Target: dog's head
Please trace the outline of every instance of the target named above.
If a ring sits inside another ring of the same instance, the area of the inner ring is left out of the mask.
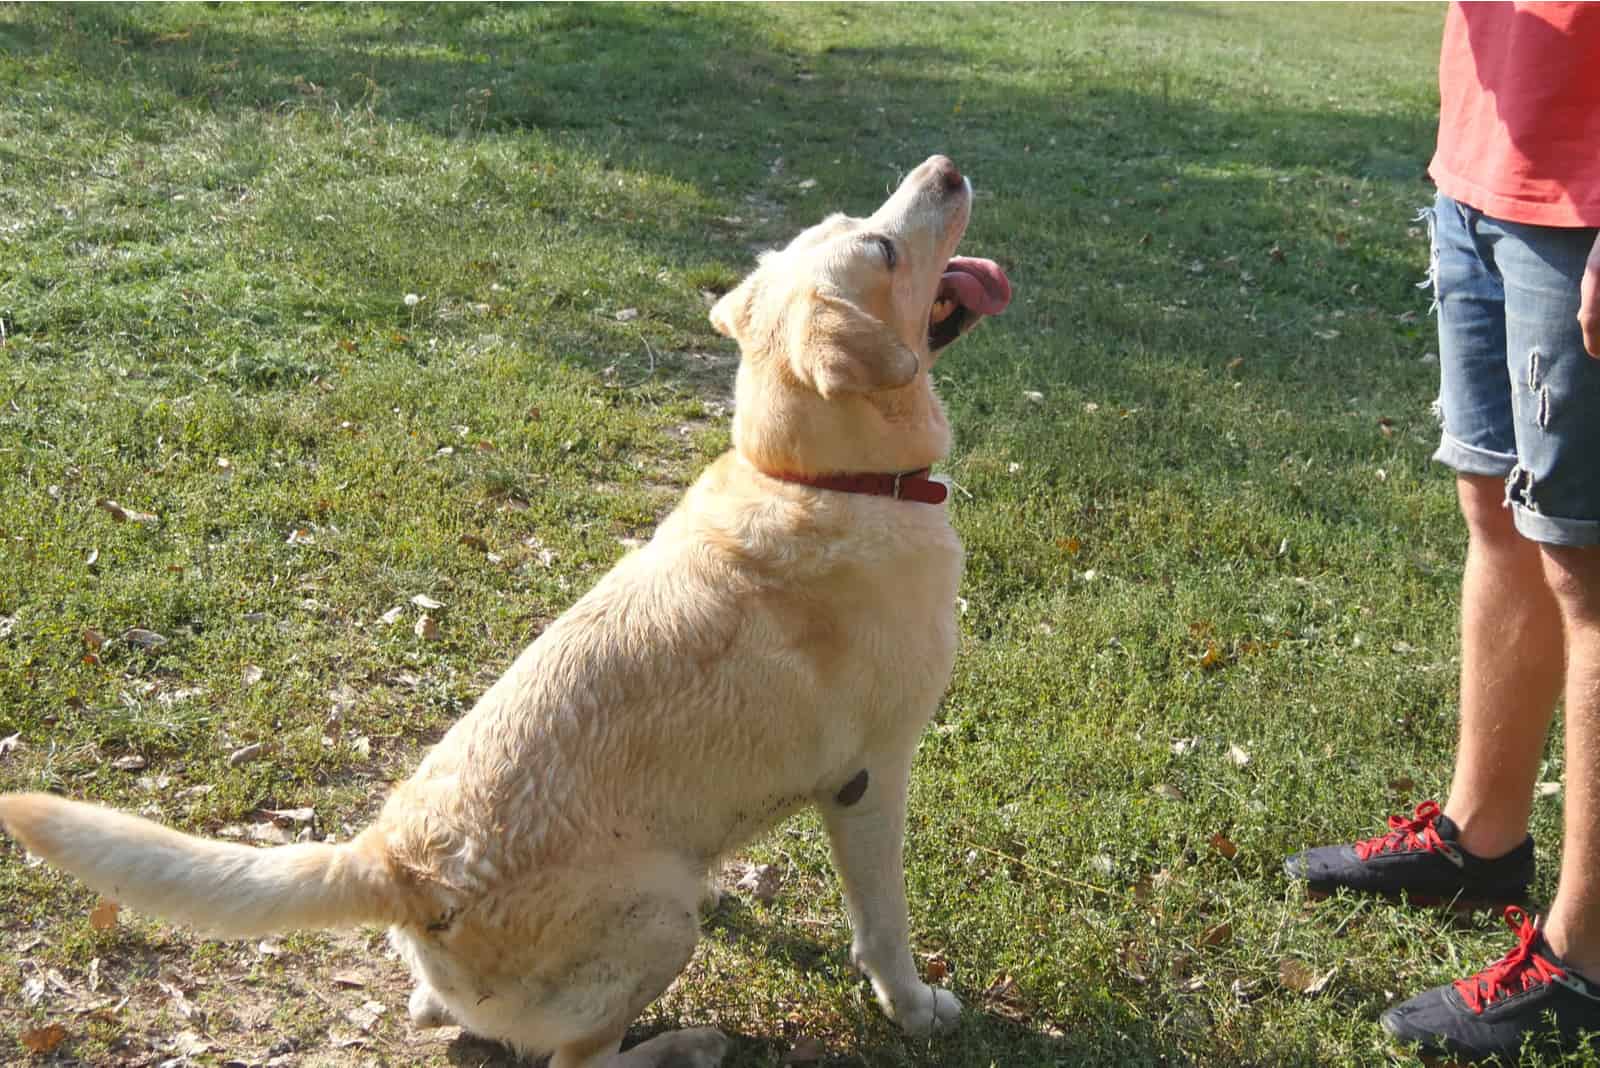
[[[1003,271],[992,261],[953,256],[972,213],[971,185],[947,158],[935,155],[912,172],[878,210],[864,220],[836,214],[800,234],[785,249],[764,254],[755,272],[712,307],[711,323],[741,347],[734,426],[735,447],[763,470],[806,474],[910,470],[931,464],[949,449],[949,430],[926,375],[944,347],[1008,303],[1011,289]]]

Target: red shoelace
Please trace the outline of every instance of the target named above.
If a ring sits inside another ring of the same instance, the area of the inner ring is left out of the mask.
[[[1410,851],[1450,852],[1433,826],[1442,812],[1437,802],[1431,800],[1418,804],[1411,819],[1392,814],[1388,819],[1389,833],[1355,843],[1354,849],[1359,859],[1364,861],[1375,855],[1389,852]]]
[[[1477,1015],[1498,999],[1558,980],[1567,979],[1567,972],[1533,950],[1539,938],[1538,928],[1523,909],[1512,906],[1504,911],[1506,923],[1518,935],[1518,944],[1511,952],[1476,975],[1456,981],[1453,985],[1465,1004]]]

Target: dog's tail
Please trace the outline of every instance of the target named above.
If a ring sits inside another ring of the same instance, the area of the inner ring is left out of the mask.
[[[407,920],[409,895],[394,875],[381,841],[372,831],[344,844],[307,843],[264,849],[197,838],[118,811],[44,794],[0,795],[0,824],[31,852],[69,872],[111,900],[141,912],[187,924],[221,937],[258,936],[296,928],[330,928]]]

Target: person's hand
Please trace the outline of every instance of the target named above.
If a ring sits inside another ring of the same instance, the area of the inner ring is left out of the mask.
[[[1597,234],[1596,241],[1589,254],[1580,288],[1580,305],[1578,319],[1583,336],[1585,348],[1591,357],[1600,359],[1600,234]]]

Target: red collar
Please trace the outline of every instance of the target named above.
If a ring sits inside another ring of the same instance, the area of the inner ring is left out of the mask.
[[[814,476],[786,473],[763,472],[776,479],[835,491],[880,496],[929,504],[940,504],[946,500],[949,491],[944,483],[928,477],[929,467],[910,472],[825,475]]]

